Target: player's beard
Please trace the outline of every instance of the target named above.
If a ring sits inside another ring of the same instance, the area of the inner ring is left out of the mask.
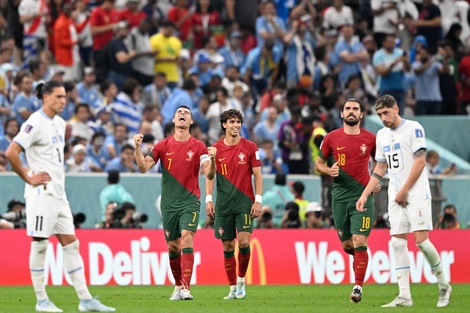
[[[343,121],[349,126],[353,126],[357,125],[360,121],[360,118],[356,118],[355,120],[348,120],[349,116],[348,116],[344,118],[343,117]],[[350,116],[352,116],[351,114]]]

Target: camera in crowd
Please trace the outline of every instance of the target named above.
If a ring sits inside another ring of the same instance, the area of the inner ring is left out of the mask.
[[[75,229],[77,229],[81,228],[81,226],[86,220],[86,215],[83,213],[79,212],[75,214],[73,214],[73,221]]]
[[[281,223],[281,228],[301,228],[302,226],[300,218],[299,211],[300,209],[298,204],[294,202],[288,202],[285,207],[285,214]]]
[[[97,228],[143,228],[142,224],[148,221],[148,217],[146,214],[136,211],[135,205],[129,202],[125,202],[120,206],[113,202],[110,202],[108,205],[105,218],[105,221],[97,225]]]
[[[26,217],[25,203],[15,199],[14,199],[9,202],[7,206],[8,208],[7,212],[0,215],[0,219],[1,218],[13,224],[15,229],[16,228],[26,228],[26,224],[25,224],[24,220]]]

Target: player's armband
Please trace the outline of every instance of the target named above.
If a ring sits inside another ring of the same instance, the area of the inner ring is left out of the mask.
[[[204,154],[200,156],[200,165],[202,165],[205,161],[210,160],[210,158],[208,154]]]
[[[384,178],[378,174],[374,172],[373,171],[372,176],[376,178],[380,181]]]

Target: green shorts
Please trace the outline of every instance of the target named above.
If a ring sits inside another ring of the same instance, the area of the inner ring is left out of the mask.
[[[162,222],[164,230],[165,236],[166,241],[170,241],[175,240],[181,237],[181,230],[187,230],[196,232],[199,222],[199,210],[193,209],[183,209],[185,210],[171,211],[162,211]]]
[[[365,206],[368,209],[364,212],[356,211],[356,201],[333,203],[332,208],[333,216],[336,230],[341,241],[345,241],[351,238],[353,234],[358,235],[369,236],[374,220],[374,208],[373,201],[368,199]]]
[[[248,232],[252,233],[253,229],[253,223],[251,215],[246,213],[239,213],[223,216],[215,216],[214,223],[215,236],[217,239],[228,240],[234,240],[237,236],[237,232]]]

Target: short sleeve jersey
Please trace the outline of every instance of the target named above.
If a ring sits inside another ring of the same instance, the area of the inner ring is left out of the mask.
[[[26,183],[25,190],[25,198],[32,194],[38,194],[38,187],[43,193],[50,194],[59,199],[66,199],[65,186],[64,161],[64,149],[65,121],[60,117],[56,115],[52,119],[47,116],[42,109],[32,114],[25,122],[22,126],[19,133],[13,140],[24,148],[28,165],[33,173],[47,172],[52,180],[47,184],[45,190],[43,186],[32,186]]]
[[[223,216],[240,213],[245,213],[249,211],[254,201],[254,195],[252,181],[252,168],[261,166],[258,148],[255,143],[243,138],[240,141],[237,145],[232,146],[226,145],[222,139],[212,145],[217,148],[216,165],[217,192],[216,209],[216,215]]]
[[[207,149],[202,142],[192,137],[187,141],[183,142],[177,141],[171,136],[157,143],[149,154],[155,162],[161,161],[162,171],[162,188],[161,207],[162,211],[175,211],[190,208],[197,208],[199,211],[200,204],[199,200],[200,196],[199,182],[198,178],[201,164],[206,161],[210,161],[207,153]]]
[[[389,199],[395,199],[395,197],[405,183],[408,178],[414,163],[414,153],[421,149],[426,149],[425,134],[423,127],[417,122],[403,119],[402,123],[395,129],[385,128],[381,129],[377,134],[377,152],[375,158],[377,162],[386,162],[388,166],[389,184],[388,191]],[[430,188],[426,168],[423,168],[420,176],[408,193],[408,199],[418,199],[431,198]]]
[[[339,176],[334,178],[332,193],[333,198],[335,202],[347,202],[357,200],[361,195],[370,178],[369,165],[370,157],[375,155],[376,145],[375,141],[376,139],[374,134],[363,129],[362,128],[359,135],[349,135],[344,132],[344,128],[340,128],[327,134],[326,134],[320,147],[319,156],[326,160],[333,158],[332,163],[337,161],[340,168]]]

